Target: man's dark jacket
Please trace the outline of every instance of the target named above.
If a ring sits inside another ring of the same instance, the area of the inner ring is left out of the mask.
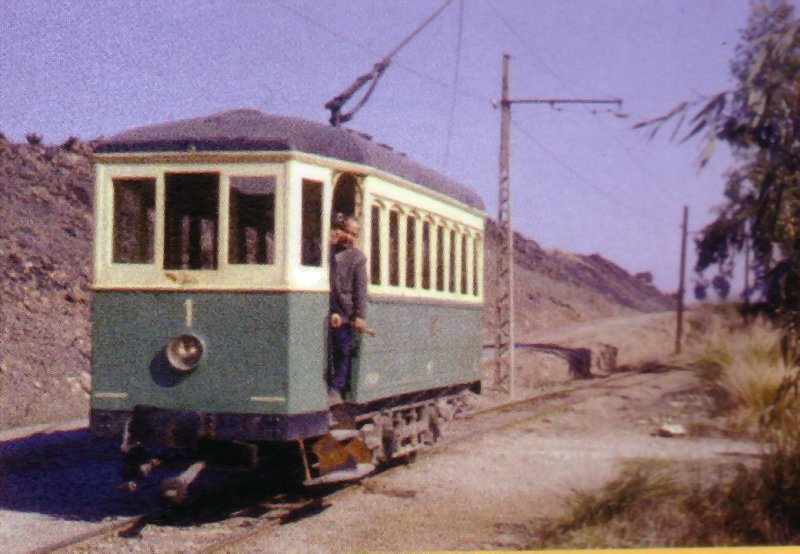
[[[356,318],[366,319],[366,305],[367,285],[366,258],[363,253],[354,247],[343,249],[337,246],[331,249],[330,274],[331,293],[330,298],[330,312],[341,315],[345,324]]]

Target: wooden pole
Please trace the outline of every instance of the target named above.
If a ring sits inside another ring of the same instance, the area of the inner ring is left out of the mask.
[[[675,353],[680,355],[683,327],[684,298],[685,292],[685,275],[686,253],[688,214],[688,206],[685,205],[683,209],[683,218],[681,243],[680,268],[678,296],[676,337],[675,344]]]
[[[749,316],[750,298],[750,286],[749,282],[750,266],[750,238],[749,236],[745,238],[745,247],[744,278],[744,305]]]

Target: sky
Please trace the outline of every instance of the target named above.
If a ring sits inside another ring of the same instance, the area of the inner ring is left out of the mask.
[[[348,125],[475,189],[483,197],[489,216],[496,218],[500,113],[491,103],[500,97],[503,53],[511,55],[511,98],[622,98],[625,118],[607,105],[585,106],[513,105],[512,114],[511,186],[513,227],[546,247],[581,254],[599,253],[632,273],[651,271],[660,289],[670,292],[678,287],[682,208],[689,205],[689,230],[694,233],[713,219],[713,208],[721,204],[725,170],[732,160],[723,150],[702,172],[697,165],[701,143],[672,141],[666,131],[649,141],[647,133],[631,129],[636,122],[665,113],[681,101],[706,97],[733,85],[728,66],[751,6],[748,0],[454,0],[443,13],[396,55],[370,100]],[[4,0],[0,5],[0,133],[21,142],[29,131],[43,134],[46,143],[59,143],[72,135],[88,140],[134,127],[243,108],[327,122],[324,104],[387,54],[444,2],[440,0],[257,0],[202,1]],[[690,244],[689,268],[695,256]]]

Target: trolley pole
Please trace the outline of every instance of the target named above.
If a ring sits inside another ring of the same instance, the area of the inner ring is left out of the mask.
[[[679,282],[679,287],[677,295],[677,317],[676,330],[675,353],[680,355],[682,338],[685,288],[686,242],[687,244],[688,206],[685,205],[683,209],[680,267]]]
[[[621,107],[622,99],[511,99],[509,89],[510,55],[504,54],[503,61],[501,114],[498,207],[498,214],[496,238],[498,244],[496,265],[497,273],[495,304],[495,347],[496,351],[494,385],[499,391],[508,393],[512,398],[515,394],[515,379],[516,369],[514,355],[515,336],[514,315],[514,238],[511,217],[510,146],[511,112],[511,104],[548,104],[552,106],[559,104],[615,104]]]

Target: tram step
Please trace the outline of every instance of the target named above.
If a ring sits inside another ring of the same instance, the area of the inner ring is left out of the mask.
[[[329,434],[338,442],[344,442],[353,438],[359,437],[359,431],[355,429],[340,429],[330,429]]]

